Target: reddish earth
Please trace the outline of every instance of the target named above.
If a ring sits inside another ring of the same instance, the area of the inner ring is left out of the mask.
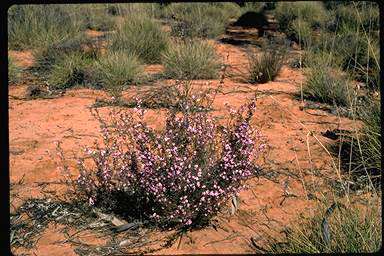
[[[228,102],[235,108],[246,102],[254,93],[258,91],[257,110],[252,120],[253,125],[259,128],[268,143],[268,154],[258,162],[266,174],[249,180],[250,189],[240,194],[240,209],[232,217],[226,209],[217,218],[219,228],[216,230],[211,226],[201,230],[190,232],[170,247],[156,252],[156,254],[225,253],[242,253],[253,252],[249,246],[251,236],[261,245],[268,242],[263,232],[282,238],[281,230],[293,224],[301,214],[312,215],[313,207],[317,202],[313,197],[322,197],[327,181],[338,177],[333,164],[338,164],[337,159],[330,156],[324,148],[335,142],[322,136],[321,133],[333,129],[353,129],[356,125],[352,120],[336,116],[320,110],[300,110],[300,101],[294,97],[305,77],[301,71],[284,66],[275,82],[257,85],[244,84],[228,77],[224,80],[223,94],[218,94],[214,102],[214,115],[225,116],[224,102]],[[13,189],[12,193],[18,193],[19,197],[11,197],[11,211],[29,197],[42,197],[42,188],[36,183],[58,181],[61,177],[57,169],[57,158],[54,141],[61,141],[63,149],[71,164],[74,164],[73,154],[82,154],[82,146],[92,144],[95,139],[100,139],[98,123],[90,113],[89,106],[93,104],[96,98],[107,97],[104,92],[87,89],[73,89],[67,91],[63,97],[52,99],[39,99],[26,101],[9,98],[10,182],[17,182],[24,176],[24,184]],[[67,244],[54,244],[55,241],[64,239],[58,228],[51,224],[42,235],[34,249],[13,248],[13,252],[17,255],[24,253],[39,255],[75,255],[74,246]],[[215,43],[217,50],[228,59],[226,60],[233,72],[246,69],[247,59],[243,49],[232,45]],[[29,52],[18,52],[12,51],[16,64],[23,68],[34,64]],[[155,126],[161,125],[163,116],[154,110],[149,110],[146,115],[147,121]],[[9,87],[9,95],[24,96],[27,85]],[[58,185],[50,184],[45,189],[61,194],[64,189]],[[104,245],[103,240],[91,237],[87,239],[92,243]],[[161,70],[161,66],[149,66],[146,71],[153,72]],[[210,86],[218,86],[219,80],[212,80]],[[125,91],[128,95],[135,92],[135,88]],[[195,81],[195,84],[204,84],[208,81]],[[158,231],[150,236],[162,236]],[[288,194],[294,194],[294,197],[283,197]]]

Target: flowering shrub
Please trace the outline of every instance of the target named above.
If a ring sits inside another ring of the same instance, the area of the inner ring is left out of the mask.
[[[108,122],[100,116],[96,108],[92,114],[101,122],[104,145],[102,149],[96,142],[94,149],[86,148],[94,163],[94,168],[87,167],[81,158],[78,162],[80,174],[76,182],[76,191],[91,204],[122,214],[128,218],[139,218],[147,220],[163,228],[188,228],[206,223],[230,197],[246,187],[241,182],[256,174],[258,169],[253,163],[253,159],[264,145],[256,146],[260,133],[249,125],[255,109],[255,98],[237,110],[230,109],[230,118],[226,126],[222,126],[206,112],[186,112],[179,114],[171,109],[167,113],[164,131],[157,132],[149,127],[144,121],[145,110],[139,105],[132,111],[120,111],[114,110],[110,113]]]

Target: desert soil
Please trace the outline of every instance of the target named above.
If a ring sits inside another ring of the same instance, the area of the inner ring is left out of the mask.
[[[277,237],[283,237],[283,230],[293,224],[302,214],[309,215],[313,214],[313,207],[331,180],[337,180],[334,164],[338,164],[337,158],[331,157],[324,148],[336,142],[321,135],[324,131],[336,129],[353,129],[356,125],[352,120],[336,116],[321,110],[300,109],[301,102],[295,95],[305,79],[303,71],[290,68],[285,64],[275,81],[257,85],[246,84],[233,77],[224,79],[223,93],[218,94],[214,102],[214,116],[226,116],[224,103],[228,102],[235,108],[244,103],[257,91],[258,95],[256,111],[251,123],[260,130],[268,144],[267,154],[258,162],[264,173],[248,181],[249,189],[240,193],[240,208],[233,216],[225,209],[216,219],[216,229],[212,226],[188,233],[170,247],[156,252],[155,254],[225,253],[242,253],[253,252],[249,246],[251,237],[261,245],[266,242],[264,232]],[[12,211],[28,198],[42,198],[44,192],[63,194],[63,187],[54,183],[62,179],[58,170],[58,159],[55,149],[55,142],[60,141],[71,166],[75,166],[74,154],[82,155],[84,145],[90,145],[96,140],[100,140],[99,125],[88,109],[97,98],[109,96],[104,92],[88,89],[70,89],[61,98],[49,99],[23,100],[9,98],[10,183],[15,183],[23,178],[23,185],[12,187],[10,202]],[[64,235],[59,231],[59,226],[50,225],[41,235],[34,249],[12,248],[14,255],[30,254],[41,255],[75,255],[75,245],[67,244],[54,244],[55,241],[64,239]],[[245,71],[248,62],[245,51],[241,47],[214,42],[217,51],[226,58],[232,72]],[[33,58],[30,51],[21,52],[11,51],[10,54],[15,57],[16,64],[22,68],[27,68],[33,65]],[[147,122],[158,127],[162,125],[165,117],[154,110],[149,110],[146,115]],[[9,95],[24,97],[28,83],[9,87]],[[105,240],[88,235],[84,240],[94,244],[105,245]],[[161,70],[161,66],[149,66],[146,71],[153,72]],[[210,80],[210,86],[219,86],[219,80]],[[193,81],[197,86],[209,81]],[[124,94],[135,93],[134,87]],[[41,182],[48,182],[47,186],[41,186]],[[154,237],[163,235],[155,232]],[[299,53],[292,51],[292,56]],[[103,108],[104,113],[109,108]]]

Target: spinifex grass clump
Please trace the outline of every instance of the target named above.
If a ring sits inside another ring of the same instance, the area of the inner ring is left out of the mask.
[[[78,85],[83,85],[90,80],[89,68],[91,60],[83,55],[79,53],[73,53],[71,54],[63,55],[61,59],[57,63],[53,65],[48,76],[48,82],[52,89],[56,89],[61,90],[72,87]]]
[[[218,57],[213,46],[205,42],[197,40],[186,40],[172,46],[163,55],[163,62],[166,76],[177,79],[211,79],[217,77],[220,66],[217,60]]]
[[[151,64],[160,62],[162,52],[166,50],[168,46],[168,41],[169,39],[167,33],[162,30],[159,24],[158,24],[148,17],[134,16],[129,16],[124,22],[120,29],[110,36],[110,40],[111,44],[110,48],[114,51],[128,51],[136,54],[147,63]]]
[[[94,65],[95,73],[94,77],[101,85],[104,89],[108,90],[111,94],[115,96],[119,96],[122,90],[128,86],[139,82],[143,78],[143,74],[144,70],[142,62],[136,54],[130,52],[116,51],[108,51],[105,57],[97,61]]]
[[[348,107],[351,105],[353,94],[353,90],[349,83],[348,77],[331,71],[330,67],[321,64],[316,66],[314,63],[311,63],[311,70],[309,71],[307,80],[303,87],[303,92],[306,97],[319,100],[321,102],[339,105],[337,106]]]
[[[36,47],[43,47],[53,43],[59,42],[65,39],[72,37],[80,31],[80,24],[74,15],[70,14],[75,10],[76,6],[64,5],[51,5],[15,5],[10,8],[8,12],[8,43],[10,48],[15,50],[28,49]]]
[[[185,112],[180,115],[171,110],[167,113],[165,128],[160,132],[156,132],[143,121],[145,112],[139,105],[133,112],[123,112],[111,111],[109,123],[95,111],[95,116],[101,123],[104,148],[96,144],[94,149],[87,149],[94,163],[95,168],[88,168],[81,159],[77,162],[80,174],[76,182],[76,192],[91,204],[100,207],[122,214],[127,218],[138,218],[145,219],[162,228],[188,228],[202,225],[220,209],[227,199],[244,188],[242,182],[256,173],[257,168],[253,163],[253,158],[261,147],[255,147],[258,141],[259,132],[250,126],[250,121],[255,110],[255,100],[251,100],[237,111],[231,110],[230,120],[227,126],[221,126],[206,112]]]
[[[249,51],[248,54],[250,64],[249,67],[249,72],[250,74],[247,80],[251,83],[265,83],[269,81],[273,81],[276,77],[283,66],[286,54],[286,48],[282,47],[273,46],[270,50],[264,49],[261,56],[256,55],[253,51]]]

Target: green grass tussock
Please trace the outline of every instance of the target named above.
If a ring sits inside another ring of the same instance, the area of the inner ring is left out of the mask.
[[[96,62],[95,62],[93,67],[95,71],[96,77],[93,78],[100,83],[101,87],[105,89],[115,96],[119,96],[122,90],[128,86],[134,84],[138,83],[141,81],[144,70],[143,64],[137,55],[131,52],[115,51],[110,51],[102,58]]]
[[[169,40],[167,33],[161,30],[160,26],[151,19],[143,17],[131,17],[126,19],[121,28],[109,38],[111,44],[109,49],[116,51],[126,51],[137,54],[146,63],[160,63],[162,52],[168,48]]]
[[[217,61],[218,57],[213,46],[206,42],[193,40],[189,40],[181,42],[170,47],[168,51],[163,54],[163,62],[166,76],[177,79],[212,79],[217,78],[220,65]]]
[[[276,77],[283,66],[286,55],[286,48],[282,47],[272,46],[271,49],[263,49],[263,50],[260,56],[251,51],[248,52],[249,63],[249,76],[248,81],[251,83],[265,83],[269,81],[273,81]]]
[[[59,61],[52,66],[50,71],[48,75],[48,82],[52,89],[62,90],[76,86],[80,85],[84,85],[90,78],[87,69],[91,62],[91,60],[83,55],[75,52],[70,54],[64,55],[62,57]]]

